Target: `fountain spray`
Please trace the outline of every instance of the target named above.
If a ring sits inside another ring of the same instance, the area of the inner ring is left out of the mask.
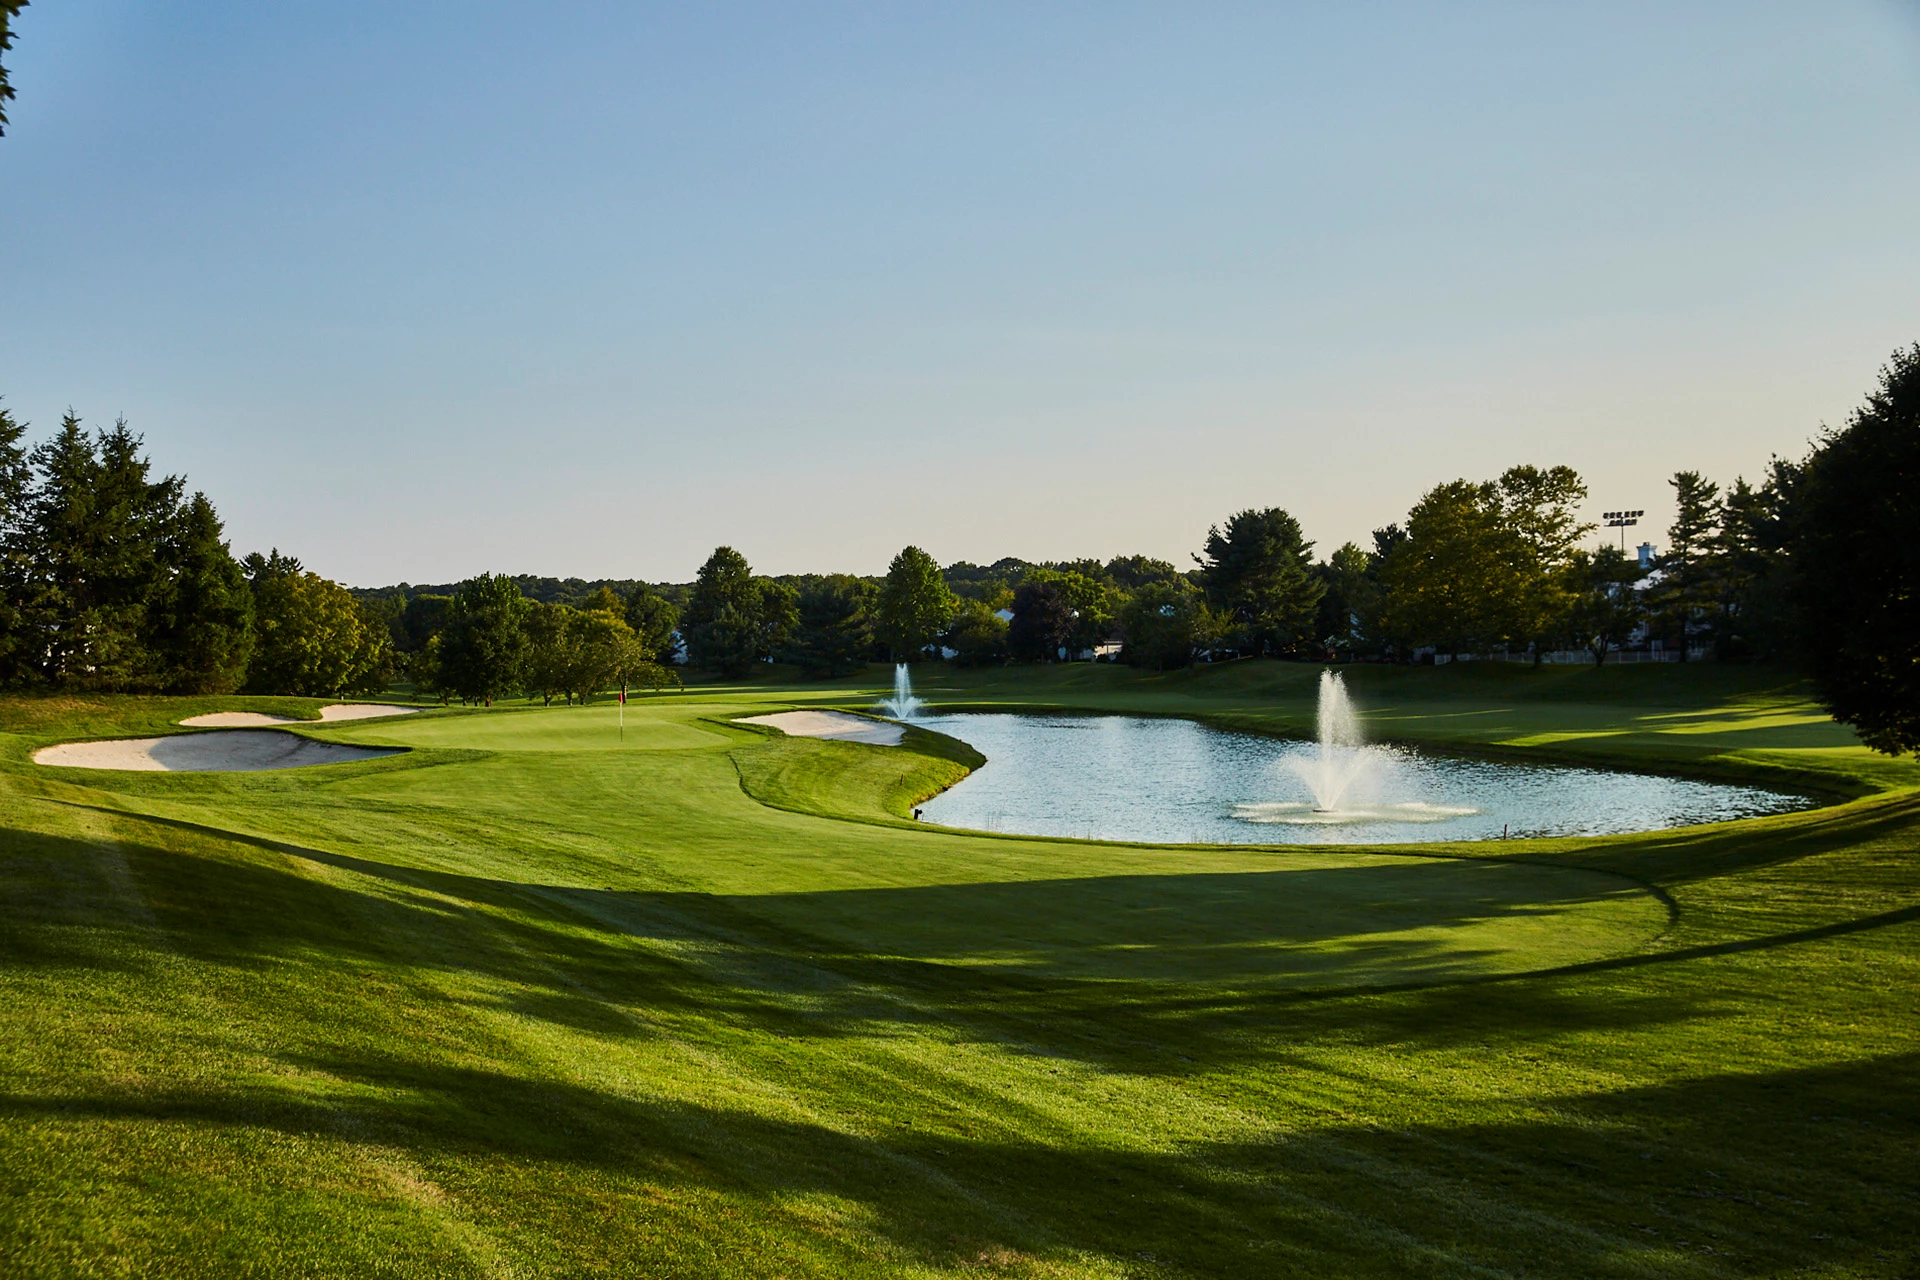
[[[877,704],[878,709],[890,718],[901,720],[913,719],[926,704],[920,699],[913,695],[908,665],[900,662],[895,668],[894,693],[893,698],[883,700]]]

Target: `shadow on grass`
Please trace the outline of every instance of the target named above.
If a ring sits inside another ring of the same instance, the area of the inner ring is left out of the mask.
[[[988,1114],[942,1118],[936,1107],[896,1120],[881,1108],[846,1125],[611,1092],[555,1080],[382,1057],[288,1056],[287,1063],[328,1086],[324,1096],[281,1082],[199,1088],[0,1095],[0,1115],[20,1121],[184,1125],[374,1143],[407,1151],[431,1172],[458,1166],[536,1170],[541,1196],[491,1200],[471,1181],[463,1212],[485,1223],[498,1216],[584,1253],[601,1248],[609,1216],[598,1210],[612,1186],[700,1187],[762,1208],[813,1194],[860,1203],[870,1229],[918,1261],[952,1267],[994,1249],[1045,1259],[1080,1251],[1187,1276],[1358,1275],[1749,1276],[1828,1266],[1849,1274],[1902,1274],[1914,1259],[1920,1212],[1909,1186],[1911,1143],[1920,1122],[1920,1057],[1905,1055],[1815,1069],[1693,1078],[1654,1088],[1533,1100],[1522,1117],[1503,1123],[1355,1125],[1316,1114],[1269,1138],[1197,1141],[1174,1150],[1107,1149],[1020,1137]]]
[[[407,868],[139,815],[117,815],[129,833],[164,829],[175,848],[124,838],[110,845],[12,832],[0,848],[0,960],[46,968],[127,966],[145,947],[220,965],[269,970],[292,958],[356,968],[389,964],[417,974],[470,974],[485,980],[490,998],[526,1016],[594,1035],[643,1036],[652,1017],[724,1015],[772,1035],[831,1039],[918,1025],[1122,1071],[1172,1075],[1288,1056],[1291,1046],[1325,1037],[1360,1043],[1441,1043],[1542,1038],[1581,1028],[1636,1029],[1710,1014],[1712,996],[1593,993],[1534,984],[1492,992],[1459,979],[1483,975],[1488,957],[1454,936],[1463,924],[1529,918],[1542,904],[1502,898],[1479,885],[1566,874],[1496,863],[1395,861],[1319,870],[948,886],[750,898],[536,886]],[[1395,978],[1425,987],[1387,1002],[1343,998],[1330,988]],[[983,927],[1026,939],[1014,963],[965,945]],[[1397,910],[1432,931],[1431,936],[1349,936]],[[1314,885],[1315,911],[1298,910],[1294,892]],[[302,864],[350,873],[352,879],[301,871]],[[108,861],[126,885],[109,894]]]

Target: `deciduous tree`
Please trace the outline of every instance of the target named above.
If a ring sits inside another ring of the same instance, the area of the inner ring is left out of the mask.
[[[907,546],[893,559],[878,598],[878,631],[896,661],[910,661],[922,656],[951,623],[957,605],[936,561],[917,546]]]
[[[679,614],[673,605],[647,584],[641,583],[632,590],[624,604],[624,618],[653,662],[661,665],[674,661]]]
[[[975,600],[964,600],[958,603],[955,616],[946,637],[946,644],[955,651],[955,662],[963,666],[976,667],[1003,664],[1009,656],[1009,625],[988,603]]]
[[[523,688],[527,641],[523,624],[529,605],[515,582],[505,575],[482,574],[463,583],[453,596],[444,630],[440,633],[438,685],[461,699],[490,705],[493,700]]]
[[[1016,661],[1037,662],[1053,661],[1072,638],[1075,621],[1072,608],[1057,578],[1036,574],[1030,576],[1015,591],[1007,639],[1009,654]]]
[[[1122,610],[1120,619],[1125,633],[1124,659],[1130,664],[1165,670],[1190,665],[1198,651],[1211,643],[1219,627],[1219,619],[1210,610],[1202,593],[1190,583],[1178,579],[1148,582],[1133,593]]]
[[[346,588],[304,569],[296,558],[282,556],[276,549],[268,557],[253,553],[247,558],[246,569],[253,597],[256,649],[248,671],[247,690],[254,693],[325,697],[377,692],[383,687],[382,670],[388,645],[385,630],[371,624]]]

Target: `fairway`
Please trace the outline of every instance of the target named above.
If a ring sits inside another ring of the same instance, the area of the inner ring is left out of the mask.
[[[1380,669],[1349,674],[1380,733],[1429,745],[1749,778],[1820,792],[1832,803],[1800,814],[1634,836],[1365,850],[1108,844],[942,831],[911,822],[909,805],[965,774],[967,749],[915,730],[900,747],[788,737],[733,720],[789,707],[866,709],[881,681],[693,688],[617,706],[436,709],[403,719],[302,728],[325,742],[408,748],[378,761],[249,775],[117,774],[33,766],[32,750],[78,737],[146,734],[193,711],[284,708],[287,700],[19,699],[0,713],[0,1274],[883,1276],[1903,1275],[1918,1258],[1911,1174],[1920,1025],[1910,999],[1920,955],[1920,769],[1868,755],[1776,678],[1682,671],[1469,673]],[[1258,662],[1162,678],[1087,666],[927,680],[937,704],[1187,714],[1273,732],[1310,723],[1313,669]]]

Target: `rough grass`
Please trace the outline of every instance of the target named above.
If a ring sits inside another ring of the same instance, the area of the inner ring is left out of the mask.
[[[212,700],[48,699],[0,704],[0,1272],[11,1275],[1900,1276],[1916,1267],[1920,770],[1867,755],[1780,676],[1704,667],[1585,671],[1355,669],[1349,679],[1377,725],[1407,741],[1788,780],[1849,801],[1802,814],[1646,836],[1390,850],[1178,849],[963,835],[913,827],[905,808],[967,767],[966,751],[924,734],[898,749],[781,738],[727,722],[782,705],[863,705],[885,680],[696,688],[631,704],[622,743],[613,706],[434,714],[307,731],[415,750],[383,761],[259,775],[121,775],[36,769],[30,750],[62,738],[155,732]],[[942,702],[1192,715],[1269,730],[1309,724],[1315,669],[1255,662],[1159,678],[1096,667],[921,676]]]

